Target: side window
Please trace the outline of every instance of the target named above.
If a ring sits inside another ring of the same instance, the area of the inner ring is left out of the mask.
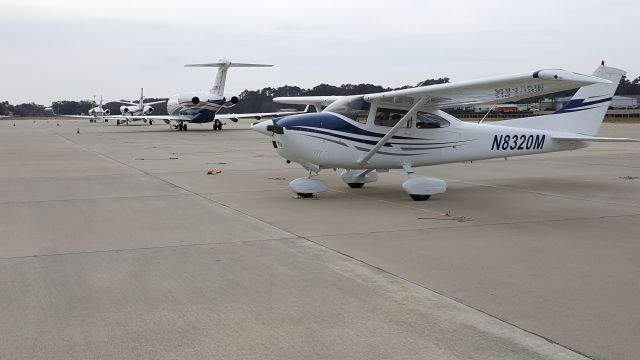
[[[383,108],[377,108],[376,115],[374,120],[374,124],[380,126],[392,127],[396,125],[402,118],[407,112],[407,110],[403,110]]]
[[[438,115],[432,113],[422,112],[418,112],[416,118],[416,128],[426,129],[435,128],[442,128],[450,126],[450,122],[442,117]]]

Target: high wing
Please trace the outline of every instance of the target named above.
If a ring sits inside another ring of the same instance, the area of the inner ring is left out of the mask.
[[[273,99],[273,102],[278,103],[288,104],[295,105],[302,105],[313,106],[319,111],[324,107],[328,106],[332,103],[343,97],[341,96],[303,96],[301,97],[277,97]]]
[[[559,69],[549,69],[526,73],[500,76],[452,83],[438,84],[364,95],[364,100],[371,102],[388,103],[398,106],[411,107],[419,98],[426,98],[430,101],[425,103],[423,107],[434,108],[445,108],[462,105],[499,103],[514,101],[576,88],[597,83],[611,83],[607,80]],[[272,99],[276,103],[318,105],[327,106],[342,97],[339,96],[312,96],[308,97],[281,97]]]
[[[364,100],[371,101],[402,103],[406,102],[412,104],[416,99],[425,98],[429,99],[427,106],[435,108],[444,108],[461,105],[501,103],[514,101],[576,88],[597,83],[610,83],[610,81],[596,77],[557,69],[539,70],[532,73],[525,73],[509,75],[452,83],[439,84],[365,95]]]

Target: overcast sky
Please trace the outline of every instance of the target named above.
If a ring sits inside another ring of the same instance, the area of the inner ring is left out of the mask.
[[[640,74],[640,48],[639,44],[640,0],[592,1],[588,0],[484,1],[427,1],[423,0],[367,1],[332,0],[316,1],[284,0],[184,1],[0,0],[0,101],[7,100],[14,104],[33,101],[47,105],[56,100],[79,100],[102,94],[106,99],[137,98],[141,86],[149,97],[167,97],[177,92],[211,88],[216,69],[183,67],[185,63],[212,62],[224,57],[236,62],[257,62],[275,64],[275,68],[255,69],[231,69],[227,81],[227,93],[270,86],[293,85],[309,87],[319,84],[370,83],[393,87],[415,84],[423,79],[447,76],[456,81],[495,75],[532,71],[541,68],[560,68],[590,74],[603,58],[609,65],[628,70],[628,77],[635,78]]]

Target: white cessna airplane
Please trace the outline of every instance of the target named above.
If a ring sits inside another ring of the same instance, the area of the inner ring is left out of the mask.
[[[207,91],[192,92],[172,95],[167,102],[167,111],[170,115],[163,115],[151,116],[147,115],[127,116],[133,120],[161,120],[168,124],[174,123],[173,128],[186,132],[188,123],[203,124],[213,122],[213,130],[221,130],[223,124],[221,120],[227,119],[237,122],[239,118],[248,118],[259,119],[270,116],[278,116],[299,113],[295,112],[256,113],[246,114],[217,114],[221,109],[234,107],[240,100],[236,95],[225,95],[224,90],[227,72],[230,67],[270,67],[274,65],[238,63],[233,63],[222,58],[218,63],[195,64],[188,64],[187,67],[217,67],[218,71],[212,88]]]
[[[596,137],[598,131],[621,77],[625,71],[604,66],[604,61],[591,76],[557,69],[548,69],[519,74],[354,96],[274,98],[277,103],[314,105],[319,112],[295,115],[254,123],[251,128],[270,137],[279,155],[289,161],[297,162],[308,171],[308,176],[293,180],[289,185],[292,190],[304,198],[328,190],[327,182],[311,178],[323,169],[342,168],[341,179],[353,188],[359,188],[365,184],[377,181],[379,172],[386,172],[390,169],[403,169],[409,178],[401,186],[415,200],[426,200],[432,195],[445,193],[446,182],[437,178],[415,176],[413,167],[571,150],[582,148],[595,141],[639,141],[634,139]],[[499,103],[552,93],[580,87],[566,106],[552,114],[486,123],[465,123],[441,110],[452,106],[485,103]]]
[[[147,120],[138,117],[134,118],[134,116],[149,115],[153,113],[154,109],[151,105],[159,104],[165,102],[165,100],[158,101],[146,103],[144,101],[143,88],[141,88],[141,92],[139,102],[137,103],[125,102],[123,101],[121,102],[127,105],[120,106],[120,110],[121,116],[116,118],[116,125],[120,125],[122,123],[128,124],[129,121],[141,121],[148,122],[150,126],[154,123],[152,119]]]

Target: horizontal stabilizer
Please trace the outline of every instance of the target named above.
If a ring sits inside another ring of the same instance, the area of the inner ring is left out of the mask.
[[[631,138],[624,138],[602,137],[580,136],[553,136],[552,139],[560,141],[578,141],[601,142],[640,142],[640,140]]]
[[[183,65],[186,67],[272,67],[275,65],[263,64],[258,64],[242,63],[222,62],[219,62],[215,63],[192,64]]]

